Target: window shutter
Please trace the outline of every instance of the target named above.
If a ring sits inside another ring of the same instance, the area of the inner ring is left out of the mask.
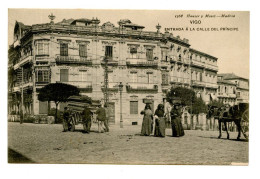
[[[68,69],[60,69],[60,81],[63,82],[68,82]]]
[[[138,114],[138,101],[130,101],[130,114]]]

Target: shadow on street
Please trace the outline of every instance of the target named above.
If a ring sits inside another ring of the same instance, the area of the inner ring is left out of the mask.
[[[35,163],[34,161],[26,157],[18,152],[15,151],[9,148],[8,149],[8,163]]]
[[[197,137],[204,138],[208,138],[212,139],[223,140],[236,141],[244,142],[248,142],[248,140],[244,139],[238,139],[240,140],[234,139],[229,139],[222,137],[223,138],[213,137],[207,137],[203,136],[199,136]]]

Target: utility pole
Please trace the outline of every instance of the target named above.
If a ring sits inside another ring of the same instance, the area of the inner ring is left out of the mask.
[[[105,65],[105,69],[104,73],[105,71],[104,76],[104,88],[105,86],[104,93],[104,104],[107,104],[107,106],[109,102],[109,98],[108,85],[108,81],[109,83],[108,78],[108,59],[106,56],[104,59]]]

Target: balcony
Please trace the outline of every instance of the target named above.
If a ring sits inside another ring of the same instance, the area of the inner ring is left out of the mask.
[[[117,57],[113,57],[112,59],[112,57],[108,59],[107,64],[109,66],[118,66],[119,60],[118,62]],[[105,61],[103,59],[101,62],[101,65],[105,65]]]
[[[18,69],[19,67],[25,64],[33,61],[33,57],[30,55],[22,57],[21,57],[19,62],[18,63],[14,65],[14,70]]]
[[[57,83],[62,83],[69,84],[75,86],[80,89],[81,92],[92,92],[92,82],[90,81],[73,81],[65,82],[57,81]]]
[[[157,68],[158,66],[158,61],[150,60],[138,58],[127,58],[126,61],[127,66],[140,67],[148,67]]]
[[[168,67],[170,62],[170,60],[165,61],[167,60],[161,60],[161,65],[160,63],[161,67]]]
[[[146,93],[146,92],[150,93],[148,92],[153,93],[158,92],[158,86],[157,84],[145,83],[135,83],[129,82],[131,83],[127,83],[126,88],[127,92],[142,92]]]
[[[26,89],[32,87],[33,87],[33,83],[32,78],[28,79],[25,79],[23,83],[21,82],[16,82],[14,83],[13,92],[16,92],[21,91],[21,88]]]
[[[120,83],[114,82],[109,82],[107,88],[108,91],[118,92],[119,89],[118,84]],[[105,90],[105,86],[104,83],[101,83],[102,87],[101,85],[101,89],[104,93]]]
[[[191,65],[199,67],[205,67],[205,62],[199,61],[192,59],[191,61]]]
[[[72,64],[87,65],[92,65],[92,61],[87,58],[88,57],[72,56],[73,55],[67,56],[63,56],[57,55],[55,59],[57,64]]]
[[[237,98],[236,94],[231,93],[227,93],[219,92],[218,95],[218,97],[223,98]]]
[[[218,66],[217,65],[209,64],[205,64],[205,68],[210,69],[208,70],[218,71]]]
[[[191,82],[192,86],[205,87],[205,82],[201,81],[192,80]]]
[[[207,83],[206,81],[206,88],[212,88],[217,89],[218,87],[217,83]]]
[[[189,84],[190,82],[189,78],[184,78],[173,76],[171,76],[170,81],[170,83],[175,83],[180,84],[184,83],[185,84]]]

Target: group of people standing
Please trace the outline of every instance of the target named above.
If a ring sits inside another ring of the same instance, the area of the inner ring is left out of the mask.
[[[172,130],[172,135],[173,137],[177,137],[184,136],[184,132],[181,121],[181,117],[182,113],[181,110],[180,103],[174,103],[172,107],[170,108],[165,112],[163,104],[159,104],[154,114],[153,113],[151,109],[151,106],[148,104],[145,105],[145,108],[141,113],[143,116],[144,114],[141,132],[142,137],[143,136],[150,136],[153,132],[153,126],[155,126],[154,129],[154,136],[157,137],[165,137],[165,132],[167,123],[166,119],[170,119],[171,126]]]
[[[141,135],[144,136],[150,136],[153,132],[154,127],[154,137],[165,137],[165,132],[168,121],[170,121],[171,126],[172,130],[172,136],[177,137],[184,136],[184,131],[181,122],[181,117],[182,113],[181,110],[180,103],[174,103],[170,108],[166,108],[166,113],[163,104],[159,104],[154,114],[153,113],[150,104],[146,104],[144,110],[140,114],[144,115],[142,124]],[[100,106],[95,113],[98,124],[98,132],[109,132],[109,128],[108,123],[109,119],[108,114],[108,109],[106,104],[104,104],[104,107]],[[91,127],[93,115],[94,115],[89,106],[85,106],[85,107],[82,113],[82,120],[84,131],[85,133],[89,133]],[[65,125],[64,131],[69,131],[72,126],[71,115],[66,106],[64,109],[63,117]]]

